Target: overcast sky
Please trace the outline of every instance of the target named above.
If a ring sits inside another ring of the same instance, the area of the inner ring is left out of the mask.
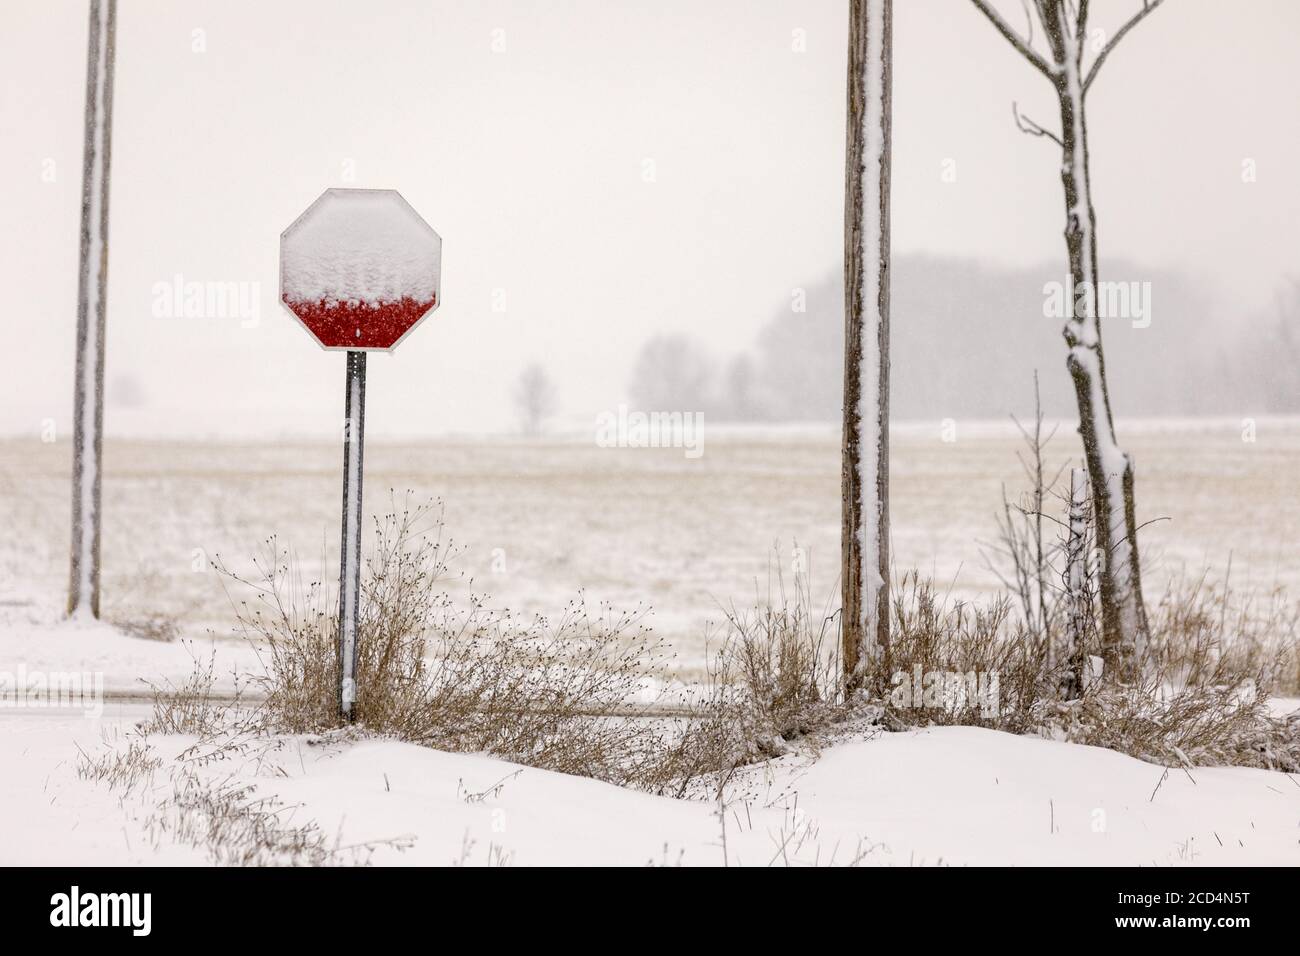
[[[638,347],[653,332],[686,330],[717,351],[742,349],[792,293],[840,267],[847,1],[834,0],[556,0],[552,2],[355,2],[120,0],[113,150],[108,330],[109,434],[238,435],[332,432],[342,412],[343,355],[321,351],[277,301],[279,232],[328,186],[396,187],[443,237],[443,306],[392,355],[370,363],[368,426],[372,435],[508,429],[511,385],[521,366],[536,358],[552,372],[566,417],[585,422],[621,401]],[[1300,70],[1294,57],[1300,7],[1294,0],[1169,0],[1112,55],[1089,98],[1093,173],[1102,255],[1182,269],[1206,283],[1222,306],[1225,335],[1250,334],[1244,319],[1269,302],[1297,261]],[[895,5],[893,240],[896,252],[940,252],[1011,264],[1063,260],[1061,198],[1054,145],[1015,131],[1010,101],[1044,125],[1055,125],[1048,86],[964,0],[899,0]],[[9,291],[1,321],[9,360],[0,393],[0,433],[35,435],[48,417],[70,431],[87,9],[84,0],[7,0],[0,40],[0,281]],[[183,279],[257,283],[259,321],[155,316],[155,286]],[[1113,30],[1138,0],[1095,0],[1094,25]],[[1024,15],[1014,1],[1002,6],[1021,29]],[[1243,182],[1243,162],[1253,161],[1257,181]]]

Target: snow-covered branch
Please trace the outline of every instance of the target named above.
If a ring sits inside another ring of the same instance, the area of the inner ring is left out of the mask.
[[[1085,94],[1096,77],[1101,66],[1112,51],[1129,31],[1134,28],[1137,24],[1162,4],[1163,0],[1143,0],[1143,8],[1125,23],[1105,45],[1089,70],[1083,85]]]
[[[1044,75],[1055,82],[1059,71],[1036,51],[1010,27],[998,12],[989,4],[988,0],[972,0],[972,2],[1019,53]]]

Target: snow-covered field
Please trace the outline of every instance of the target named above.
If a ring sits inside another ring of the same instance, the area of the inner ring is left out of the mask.
[[[751,430],[708,427],[702,457],[688,459],[681,449],[603,448],[586,437],[538,441],[450,439],[409,444],[372,440],[365,451],[367,511],[387,511],[391,493],[446,500],[446,531],[463,549],[464,578],[452,592],[489,592],[495,604],[527,613],[554,613],[582,589],[589,602],[609,601],[622,610],[649,604],[655,631],[672,642],[686,663],[698,661],[710,622],[719,622],[721,606],[766,594],[775,547],[788,579],[796,545],[808,557],[815,600],[834,598],[839,562],[839,435],[830,428]],[[105,446],[103,608],[107,619],[129,621],[169,614],[187,636],[230,633],[230,604],[221,580],[207,565],[217,555],[241,569],[269,534],[294,547],[308,577],[337,578],[341,445],[329,441],[247,445],[109,440]],[[1300,420],[1260,420],[1253,441],[1244,441],[1241,421],[1152,422],[1120,429],[1137,460],[1140,520],[1158,520],[1143,530],[1148,598],[1154,600],[1171,575],[1231,572],[1233,586],[1266,589],[1279,582],[1300,593],[1300,499],[1292,487],[1300,457]],[[916,568],[969,597],[991,593],[998,585],[981,558],[980,541],[993,541],[1002,486],[1019,490],[1018,437],[1012,425],[957,425],[952,443],[938,425],[896,428],[891,459],[891,533],[897,568]],[[48,621],[65,600],[67,572],[69,448],[33,439],[0,441],[0,600],[22,619]],[[1063,427],[1049,449],[1054,462],[1075,451],[1078,438]]]
[[[253,799],[274,798],[282,824],[314,824],[343,859],[400,864],[974,864],[1299,864],[1300,780],[1282,773],[1248,769],[1167,770],[1114,752],[973,728],[944,728],[853,739],[740,772],[727,788],[727,804],[661,798],[477,755],[449,754],[386,740],[265,739],[195,770],[209,785],[253,785]],[[248,445],[110,442],[105,447],[104,609],[107,619],[128,623],[173,616],[186,640],[169,643],[129,636],[111,625],[60,621],[67,571],[67,447],[13,440],[0,444],[0,672],[97,674],[105,696],[90,711],[0,707],[0,815],[24,821],[0,842],[0,863],[207,863],[210,849],[179,840],[159,804],[177,785],[175,758],[191,740],[150,737],[161,764],[147,784],[127,791],[79,778],[77,764],[108,746],[123,748],[148,712],[143,681],[183,680],[195,657],[214,653],[218,677],[257,669],[256,654],[230,637],[230,600],[207,562],[218,554],[240,568],[271,532],[295,546],[308,576],[336,574],[340,449],[331,443]],[[785,564],[796,542],[811,555],[815,593],[831,597],[838,546],[838,445],[833,432],[804,429],[771,434],[717,430],[699,460],[672,449],[605,449],[584,441],[451,440],[419,444],[372,442],[366,453],[368,503],[383,508],[390,487],[446,499],[448,533],[466,546],[459,592],[489,590],[498,604],[525,611],[552,612],[583,587],[589,601],[654,605],[653,624],[689,661],[698,659],[720,603],[766,591],[770,550],[778,541]],[[1300,422],[1261,422],[1256,443],[1242,442],[1239,423],[1149,426],[1130,430],[1145,517],[1171,516],[1146,532],[1153,588],[1182,570],[1223,569],[1231,553],[1234,584],[1257,588],[1300,583],[1300,502],[1288,489],[1300,456]],[[956,593],[978,595],[996,586],[979,557],[978,540],[991,538],[1002,483],[1015,487],[1015,435],[1002,427],[969,428],[950,444],[918,427],[895,434],[892,532],[898,562],[955,583]]]

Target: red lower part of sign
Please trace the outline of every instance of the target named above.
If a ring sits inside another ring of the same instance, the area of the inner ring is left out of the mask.
[[[436,304],[436,300],[420,301],[409,298],[373,306],[365,303],[329,302],[323,300],[315,302],[291,301],[286,294],[283,302],[296,314],[323,345],[331,348],[388,349]]]

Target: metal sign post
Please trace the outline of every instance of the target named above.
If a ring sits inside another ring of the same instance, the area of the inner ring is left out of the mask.
[[[356,694],[356,641],[360,586],[360,546],[362,527],[363,473],[366,355],[365,351],[349,351],[347,355],[344,442],[344,482],[343,487],[339,624],[341,675],[339,700],[340,712],[345,721],[351,722]]]
[[[368,351],[391,351],[439,304],[441,239],[398,193],[391,190],[328,189],[281,235],[281,300],[324,349],[347,351],[338,635],[339,649],[338,709],[344,722],[354,720],[358,700],[358,644],[366,638],[360,633],[362,505],[366,367]]]

